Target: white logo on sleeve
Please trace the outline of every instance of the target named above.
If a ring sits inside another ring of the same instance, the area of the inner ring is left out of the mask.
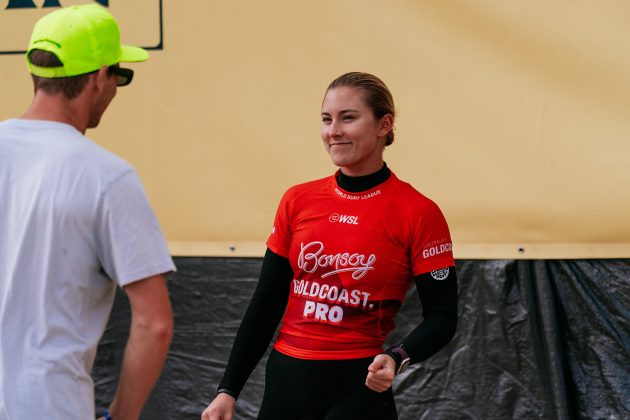
[[[449,273],[449,268],[448,267],[437,270],[431,272],[431,276],[436,280],[440,280],[438,281],[444,280],[448,277]]]
[[[448,242],[437,245],[434,245],[427,248],[422,251],[423,258],[428,258],[432,257],[448,252],[452,252],[452,243]]]

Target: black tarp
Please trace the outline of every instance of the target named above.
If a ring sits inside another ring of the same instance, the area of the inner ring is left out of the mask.
[[[489,260],[458,260],[457,267],[460,293],[458,330],[451,343],[431,359],[413,366],[396,380],[394,387],[400,420],[423,419],[630,419],[630,260],[565,260],[559,261]],[[169,286],[175,317],[174,338],[163,373],[143,412],[142,419],[197,419],[214,394],[226,362],[234,336],[256,283],[262,259],[224,258],[177,258],[178,272],[170,277]],[[118,293],[110,321],[99,347],[94,372],[97,414],[112,400],[129,325],[129,306],[123,293]],[[264,386],[264,358],[252,375],[238,402],[237,419],[255,419]],[[421,310],[416,291],[412,288],[397,318],[397,328],[387,342],[397,341],[421,319]]]

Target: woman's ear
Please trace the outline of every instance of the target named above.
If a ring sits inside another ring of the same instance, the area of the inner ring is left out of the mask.
[[[381,118],[380,121],[379,131],[378,132],[379,136],[386,136],[389,132],[393,130],[394,120],[393,116],[391,114],[387,114]]]

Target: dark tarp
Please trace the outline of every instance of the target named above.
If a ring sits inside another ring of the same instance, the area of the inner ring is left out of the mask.
[[[460,291],[460,317],[456,336],[448,346],[429,360],[413,366],[396,380],[394,387],[400,420],[423,419],[630,419],[630,260],[523,261],[505,260],[461,260],[456,262]],[[213,397],[229,354],[233,339],[256,283],[261,260],[229,258],[176,258],[179,272],[171,276],[169,285],[175,316],[174,338],[163,373],[143,412],[142,419],[196,419]],[[101,412],[113,397],[129,325],[129,307],[124,294],[118,293],[109,324],[99,347],[94,372],[97,414]],[[264,359],[252,375],[238,402],[237,419],[255,419],[264,386]],[[397,319],[397,328],[387,342],[397,341],[422,318],[419,300],[413,287]]]

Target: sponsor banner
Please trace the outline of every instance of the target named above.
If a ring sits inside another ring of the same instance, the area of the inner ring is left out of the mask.
[[[115,0],[0,0],[0,54],[23,54],[27,48],[33,25],[43,16],[58,8],[81,4],[96,3],[108,8],[117,20],[121,29],[121,41],[126,44],[139,46],[149,49],[162,49],[162,0],[135,0],[131,1]]]
[[[155,53],[149,63],[133,66],[139,72],[130,88],[121,89],[97,129],[88,131],[88,137],[137,167],[173,254],[181,256],[262,257],[280,197],[292,185],[333,175],[336,170],[317,139],[319,109],[327,84],[342,73],[357,68],[376,73],[389,86],[401,111],[396,123],[396,141],[385,153],[387,163],[397,176],[437,203],[448,221],[456,259],[513,259],[630,258],[630,195],[626,193],[630,184],[630,30],[630,2],[623,0],[600,2],[528,2],[484,1],[482,10],[468,2],[429,1],[371,2],[368,8],[362,0],[308,2],[101,0],[120,21],[124,43],[149,47],[160,44],[160,10],[163,6],[166,50]],[[56,4],[67,6],[78,0],[0,0],[0,120],[21,115],[29,104],[32,90],[23,55],[34,22]],[[342,205],[325,213],[330,228],[346,232],[366,226],[362,214]],[[353,194],[339,189],[333,195],[356,205],[386,198],[381,190]],[[431,243],[420,251],[421,257],[441,261],[448,253],[446,241]],[[323,249],[317,260],[305,260],[306,267],[334,260],[336,253]],[[189,58],[195,56],[197,75],[182,76]],[[374,68],[373,51],[388,51],[388,58]],[[279,131],[267,128],[280,115],[288,115]],[[339,39],[362,39],[351,49]],[[319,248],[313,244],[304,254],[317,254]],[[330,9],[342,7],[343,13],[330,14]],[[225,177],[237,167],[240,176]]]

